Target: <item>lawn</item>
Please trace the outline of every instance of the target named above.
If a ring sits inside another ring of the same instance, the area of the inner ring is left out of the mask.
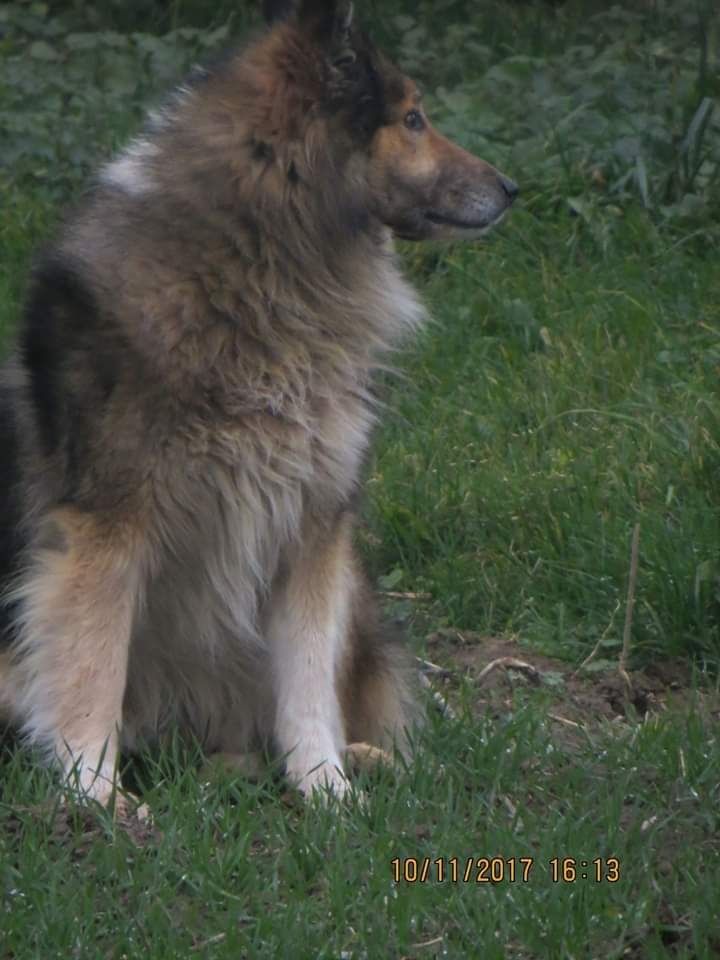
[[[362,547],[391,617],[403,621],[419,656],[438,665],[429,680],[450,709],[431,711],[415,762],[401,776],[385,770],[365,785],[369,802],[339,810],[306,809],[271,770],[258,783],[199,771],[203,759],[181,747],[143,759],[129,770],[156,815],[153,829],[121,831],[102,816],[55,808],[56,783],[8,738],[0,753],[0,960],[63,957],[509,958],[711,958],[720,955],[720,773],[718,675],[720,658],[720,276],[716,257],[720,236],[720,29],[711,1],[687,0],[618,6],[569,0],[565,3],[394,2],[357,5],[373,33],[423,86],[429,111],[441,129],[518,180],[523,194],[511,216],[487,243],[463,247],[402,246],[402,254],[435,319],[382,386],[388,409],[369,469]],[[173,4],[0,4],[0,338],[10,339],[33,255],[100,161],[140,125],[143,110],[194,61],[257,27],[252,4],[179,0]],[[627,617],[632,533],[640,533],[632,618]],[[624,640],[630,685],[617,671]]]

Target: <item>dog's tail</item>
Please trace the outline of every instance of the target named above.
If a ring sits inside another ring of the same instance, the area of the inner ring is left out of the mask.
[[[422,723],[423,715],[420,698],[420,686],[415,661],[403,642],[400,630],[382,622],[377,609],[377,603],[370,590],[364,586],[355,597],[350,654],[343,699],[347,741],[371,744],[387,751],[397,750],[404,758],[409,756],[415,734]]]

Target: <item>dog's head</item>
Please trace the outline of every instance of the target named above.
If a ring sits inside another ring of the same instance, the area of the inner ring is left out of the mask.
[[[354,21],[352,3],[342,0],[265,0],[264,9],[268,21],[285,21],[318,51],[318,75],[306,79],[320,90],[318,108],[325,114],[339,142],[348,141],[348,154],[363,156],[362,180],[367,184],[370,212],[402,238],[414,240],[429,238],[458,239],[479,237],[503,218],[519,191],[515,183],[489,164],[449,141],[433,128],[424,110],[421,95],[415,83],[377,51]]]

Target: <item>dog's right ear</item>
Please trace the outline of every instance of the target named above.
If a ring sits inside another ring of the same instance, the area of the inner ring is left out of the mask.
[[[263,15],[265,20],[268,24],[272,24],[278,21],[287,19],[295,10],[296,6],[293,0],[263,0]]]

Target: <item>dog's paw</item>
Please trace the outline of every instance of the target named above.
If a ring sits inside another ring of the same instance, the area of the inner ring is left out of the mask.
[[[395,761],[393,755],[380,748],[364,742],[357,742],[348,745],[344,752],[346,765],[353,773],[366,772],[371,772],[379,768],[391,768],[395,766]]]
[[[350,783],[341,769],[336,765],[328,762],[324,762],[313,769],[302,777],[295,780],[298,788],[307,801],[318,801],[325,803],[342,800],[351,789]]]

